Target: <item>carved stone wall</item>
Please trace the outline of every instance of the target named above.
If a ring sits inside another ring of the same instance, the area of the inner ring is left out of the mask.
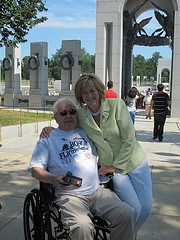
[[[162,82],[162,72],[164,69],[168,69],[170,74],[169,75],[169,86],[171,86],[171,63],[172,63],[171,59],[164,58],[160,58],[158,61],[157,68],[157,85]]]
[[[111,0],[107,1],[101,0],[97,0],[96,19],[96,73],[102,80],[106,84],[108,80],[112,80],[114,83],[114,89],[120,97],[123,97],[127,89],[131,86],[132,72],[132,58],[133,46],[136,44],[146,46],[155,46],[168,45],[172,48],[173,54],[172,77],[172,83],[171,96],[172,100],[171,109],[171,117],[180,117],[180,111],[177,109],[180,104],[180,79],[179,81],[180,70],[179,66],[180,58],[180,0],[154,0],[150,1],[138,0],[137,1],[131,0]],[[143,27],[152,20],[150,19],[143,19],[139,24],[136,20],[140,14],[149,10],[154,10],[155,17],[161,26],[161,29],[155,29],[149,37]]]

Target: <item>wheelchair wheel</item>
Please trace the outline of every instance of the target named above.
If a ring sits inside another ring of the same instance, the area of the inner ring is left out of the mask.
[[[23,214],[24,228],[24,232],[25,240],[49,240],[53,239],[52,236],[51,229],[51,225],[48,208],[47,204],[44,200],[43,196],[40,190],[37,189],[33,189],[25,198]]]
[[[109,228],[108,223],[104,220],[98,217],[94,217],[93,220],[93,222],[95,229],[94,239],[97,240],[108,240],[109,238],[110,231]]]

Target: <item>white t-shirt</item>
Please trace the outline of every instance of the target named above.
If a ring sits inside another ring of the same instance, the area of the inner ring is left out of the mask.
[[[146,105],[150,105],[151,104],[152,96],[153,95],[147,96],[149,95],[146,95],[143,101],[144,101]]]
[[[57,128],[50,132],[50,137],[46,139],[41,138],[37,143],[34,150],[31,160],[29,168],[30,172],[32,167],[39,167],[45,170],[48,168],[49,172],[55,175],[65,174],[69,171],[71,171],[73,176],[76,176],[82,178],[82,187],[75,189],[70,189],[62,191],[56,188],[56,193],[70,194],[75,195],[89,195],[96,191],[99,187],[99,179],[97,167],[97,154],[95,146],[85,133],[84,129],[78,128],[68,132],[60,130],[61,129]]]

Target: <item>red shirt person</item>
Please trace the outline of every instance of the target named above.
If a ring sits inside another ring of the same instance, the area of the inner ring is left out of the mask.
[[[108,90],[105,91],[106,98],[117,98],[117,96],[116,92],[115,92],[112,90],[113,86],[113,82],[112,81],[108,81],[107,85],[108,89]]]

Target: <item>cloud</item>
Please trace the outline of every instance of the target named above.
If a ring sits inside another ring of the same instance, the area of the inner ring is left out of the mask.
[[[57,17],[54,15],[50,13],[46,15],[48,18],[49,19],[45,22],[38,25],[38,27],[49,28],[62,28],[75,29],[86,28],[91,29],[95,29],[96,27],[96,19],[95,19],[91,17],[76,17],[68,15],[70,16]]]
[[[49,2],[48,8],[48,12],[44,13],[40,13],[39,16],[47,16],[48,20],[43,23],[39,24],[38,23],[38,27],[45,28],[53,28],[60,29],[58,28],[75,29],[95,29],[96,27],[96,9],[95,4],[96,0],[90,0],[83,2],[83,4],[76,0],[64,0],[61,4],[57,4],[58,0],[52,0],[51,5]]]

